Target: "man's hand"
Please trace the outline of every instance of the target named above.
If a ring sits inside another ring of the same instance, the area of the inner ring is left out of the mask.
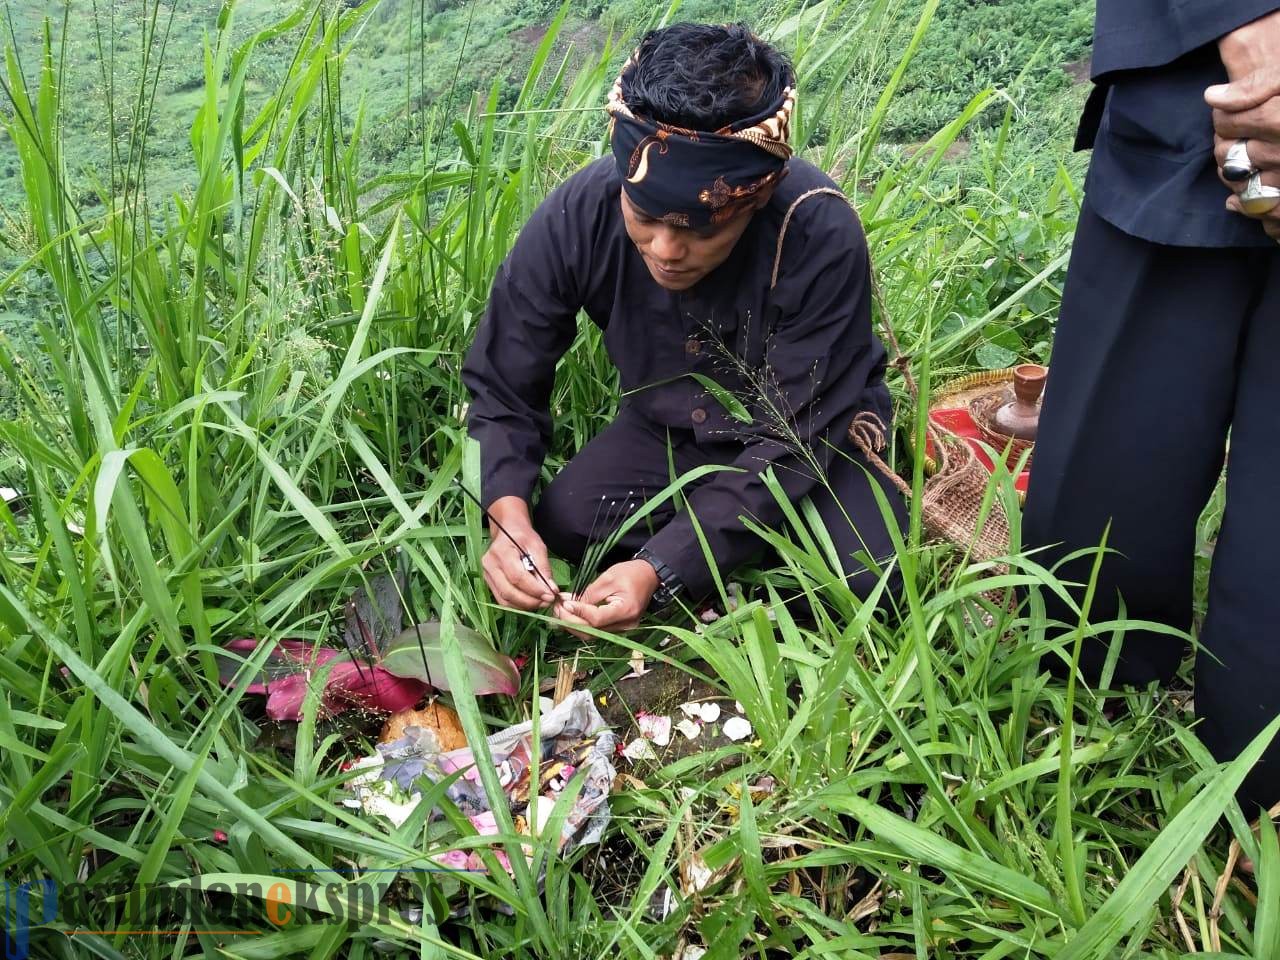
[[[533,528],[527,503],[521,497],[510,496],[497,499],[489,508],[491,545],[482,559],[483,576],[496,600],[505,607],[530,611],[550,605],[556,601],[559,591],[555,589],[555,582],[552,578],[546,546]],[[520,552],[512,538],[525,550],[542,577],[528,569]],[[509,533],[509,537],[497,526],[498,522]]]
[[[1215,157],[1220,173],[1230,146],[1246,138],[1249,160],[1261,172],[1263,185],[1280,187],[1280,10],[1245,25],[1220,39],[1219,49],[1230,83],[1207,88],[1205,100],[1212,107],[1215,132]],[[1260,220],[1269,236],[1280,240],[1280,206],[1266,213],[1246,214],[1237,197],[1227,199],[1228,210]],[[1236,195],[1245,188],[1247,182],[1232,182],[1222,180]]]
[[[563,598],[556,608],[556,614],[567,623],[583,625],[614,632],[630,629],[637,626],[659,584],[657,575],[651,565],[643,560],[630,560],[611,566],[583,591],[579,599]],[[585,639],[587,635],[570,627],[571,632]]]

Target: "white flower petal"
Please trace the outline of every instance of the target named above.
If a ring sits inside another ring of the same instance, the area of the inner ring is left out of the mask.
[[[691,719],[686,718],[679,721],[676,725],[677,730],[690,740],[696,739],[702,731],[702,726],[698,723]]]
[[[722,727],[722,731],[725,737],[732,741],[741,741],[752,734],[752,727],[749,721],[739,716],[734,716],[726,720]]]
[[[647,714],[643,714],[637,718],[637,725],[641,736],[650,740],[658,746],[665,746],[670,743],[672,730],[672,721],[670,716]]]
[[[634,762],[646,759],[657,759],[657,755],[650,740],[640,737],[625,746],[622,752],[625,757]]]

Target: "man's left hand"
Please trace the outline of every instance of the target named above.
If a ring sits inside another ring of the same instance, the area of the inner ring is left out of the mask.
[[[602,630],[616,632],[631,629],[637,626],[659,584],[657,576],[652,566],[644,560],[630,560],[611,566],[583,591],[579,598],[564,598],[556,607],[555,613],[568,624],[578,624]],[[570,631],[585,639],[588,635],[569,626]]]

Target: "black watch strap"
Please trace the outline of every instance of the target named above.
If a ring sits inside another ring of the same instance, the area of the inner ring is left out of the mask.
[[[636,552],[633,559],[645,560],[653,568],[659,580],[659,584],[650,601],[650,609],[659,610],[669,606],[683,592],[684,584],[677,574],[663,561],[646,548],[642,548]]]

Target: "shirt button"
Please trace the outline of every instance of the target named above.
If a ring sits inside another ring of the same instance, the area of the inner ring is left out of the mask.
[[[701,350],[702,345],[698,339],[694,338],[690,338],[685,345],[686,352],[690,355],[697,355]]]
[[[691,418],[694,424],[701,425],[707,420],[707,412],[702,408],[695,408],[691,414]]]

